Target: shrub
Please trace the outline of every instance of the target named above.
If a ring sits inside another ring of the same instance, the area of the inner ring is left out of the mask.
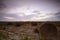
[[[7,40],[8,39],[8,35],[6,31],[0,30],[0,40]]]
[[[31,40],[30,36],[26,35],[25,39],[23,40]]]

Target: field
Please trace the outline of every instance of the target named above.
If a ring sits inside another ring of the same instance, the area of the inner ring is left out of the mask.
[[[0,40],[60,40],[60,22],[0,22]],[[43,26],[44,26],[44,27],[43,28]],[[54,27],[53,28],[53,26],[54,26]]]

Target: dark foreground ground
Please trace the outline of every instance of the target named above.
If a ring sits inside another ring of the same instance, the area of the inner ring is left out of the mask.
[[[0,22],[0,40],[60,40],[60,22]]]

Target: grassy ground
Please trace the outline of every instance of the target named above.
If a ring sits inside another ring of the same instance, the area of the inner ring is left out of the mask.
[[[30,33],[31,32],[31,30],[33,30],[38,27],[35,27],[37,25],[35,24],[35,26],[33,25],[33,27],[31,27],[31,25],[32,23],[39,23],[40,26],[42,23],[50,23],[56,25],[58,29],[60,29],[60,22],[0,22],[0,30],[2,30],[2,31],[0,31],[1,34],[0,35],[2,35],[0,38],[0,40],[2,40],[6,38],[6,40],[7,40],[8,36],[11,36],[12,34],[13,38],[9,38],[10,40],[17,40],[17,36],[18,36],[19,39],[18,40],[43,40],[43,38],[40,39],[38,39],[39,35],[35,33],[33,33],[34,32]],[[8,30],[12,31],[12,33],[9,34],[6,34],[9,33]],[[22,33],[20,34],[20,30]],[[30,24],[30,26],[28,24]],[[24,26],[26,26],[25,28]],[[6,31],[6,33],[4,31]],[[27,33],[26,35],[25,33]],[[1,37],[3,38],[1,39]],[[38,29],[37,32],[38,32]],[[34,39],[37,38],[37,39]],[[23,25],[25,25],[23,26]],[[7,28],[7,30],[6,29]],[[19,32],[17,33],[17,32]],[[3,36],[3,35],[5,35]],[[4,37],[6,37],[4,38]],[[14,38],[14,37],[16,37]],[[22,26],[21,25],[22,25]],[[28,26],[29,26],[29,27]],[[8,35],[8,36],[7,35]],[[17,36],[16,36],[17,35]],[[19,36],[18,35],[19,35]],[[25,35],[25,36],[24,36]],[[24,36],[24,37],[23,37]],[[60,38],[60,37],[59,37]],[[15,39],[16,38],[16,39]],[[59,39],[58,40],[59,40]]]

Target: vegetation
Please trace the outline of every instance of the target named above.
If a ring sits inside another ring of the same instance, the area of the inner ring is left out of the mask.
[[[32,23],[34,25],[38,25],[35,23],[41,23],[39,24],[44,23],[53,23],[57,25],[60,25],[60,22],[0,22],[0,25],[12,25],[21,24],[22,25]]]
[[[0,40],[8,40],[9,38],[8,33],[5,31],[4,31],[6,27],[9,27],[6,25],[13,25],[17,27],[21,27],[19,26],[27,24],[30,22],[0,22]],[[60,27],[60,22],[46,22],[48,23],[52,23]],[[30,36],[26,35],[27,36],[23,39],[26,40],[32,40],[32,38]],[[39,33],[39,30],[37,29],[35,29],[34,32],[38,34],[40,37]],[[37,26],[37,24],[31,22],[33,26]],[[43,38],[38,39],[41,40],[43,40]],[[43,22],[38,22],[41,24]],[[16,39],[12,39],[10,40],[14,40]]]
[[[26,35],[25,39],[23,40],[31,40],[30,36]]]
[[[8,33],[2,30],[0,30],[0,40],[6,40],[10,37],[8,37]]]

